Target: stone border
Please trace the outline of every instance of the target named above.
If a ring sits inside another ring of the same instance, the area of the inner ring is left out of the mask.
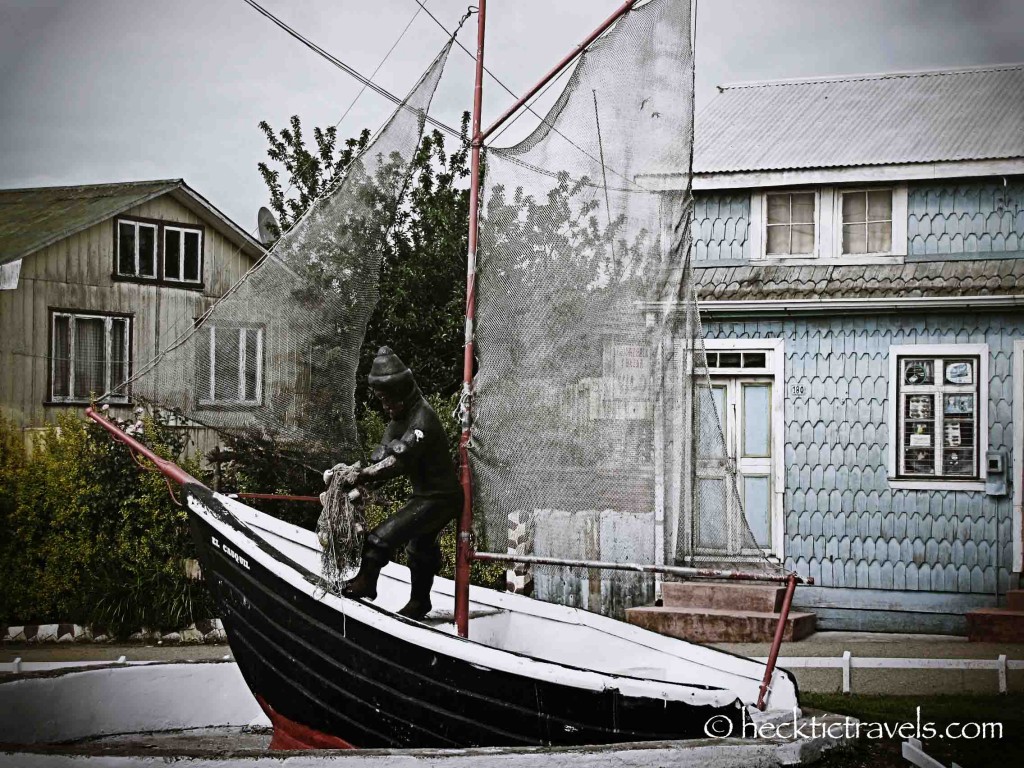
[[[142,629],[125,638],[118,638],[107,634],[104,628],[67,623],[26,625],[0,625],[0,643],[107,643],[122,642],[170,645],[207,644],[224,644],[227,638],[220,619],[198,621],[178,631],[163,633],[157,630]]]

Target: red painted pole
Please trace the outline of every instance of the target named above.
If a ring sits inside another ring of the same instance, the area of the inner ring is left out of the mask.
[[[161,457],[126,433],[106,417],[89,407],[85,411],[86,416],[98,424],[116,440],[126,445],[129,449],[150,461],[167,478],[181,484],[203,484],[172,462]]]
[[[472,482],[468,450],[471,428],[471,400],[474,369],[474,339],[476,262],[479,221],[480,157],[483,138],[480,131],[481,122],[486,12],[486,0],[479,0],[475,78],[472,121],[471,168],[467,269],[466,314],[464,353],[462,430],[459,447],[460,463],[460,479],[464,495],[464,503],[458,531],[455,588],[455,621],[459,637],[468,637],[469,601],[469,583],[472,548],[471,536],[473,511]]]
[[[797,583],[797,575],[791,574],[787,581],[786,593],[767,662],[764,676],[760,688],[756,707],[762,711],[766,708],[766,696],[775,667],[781,646],[789,613]]]
[[[593,42],[636,4],[640,0],[627,0],[610,16],[585,39],[570,52],[523,96],[480,134],[481,142],[487,138],[546,85],[587,48]],[[481,3],[481,14],[483,9]]]

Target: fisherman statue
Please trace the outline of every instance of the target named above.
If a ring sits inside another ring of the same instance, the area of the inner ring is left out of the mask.
[[[351,488],[377,483],[404,475],[410,479],[413,494],[403,508],[366,534],[358,573],[341,591],[349,598],[376,598],[378,576],[399,546],[405,545],[411,580],[410,599],[398,614],[414,619],[422,619],[431,609],[430,594],[434,577],[440,569],[442,558],[438,538],[443,528],[460,514],[463,502],[463,495],[444,429],[437,415],[422,395],[411,371],[389,347],[380,347],[372,365],[367,382],[390,419],[380,444],[370,457],[370,466],[339,465],[324,475],[327,481],[333,471],[344,486]]]

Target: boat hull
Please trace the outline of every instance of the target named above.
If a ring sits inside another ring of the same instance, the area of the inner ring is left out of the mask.
[[[249,687],[275,726],[274,748],[339,748],[579,745],[706,737],[705,724],[716,715],[739,723],[743,713],[737,701],[714,705],[625,694],[610,675],[606,686],[576,686],[559,680],[558,665],[546,663],[554,675],[519,674],[469,661],[457,652],[474,643],[445,636],[456,652],[443,652],[409,639],[408,632],[389,631],[389,627],[407,628],[413,622],[362,602],[361,610],[347,612],[324,600],[320,577],[285,557],[236,519],[214,495],[202,486],[189,486],[192,530],[207,581],[227,633],[232,652]],[[291,569],[322,591],[303,589],[281,576],[281,569]],[[441,632],[416,624],[421,632]]]

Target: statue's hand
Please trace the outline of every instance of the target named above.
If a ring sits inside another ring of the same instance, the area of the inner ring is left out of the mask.
[[[324,473],[324,484],[329,486],[334,475],[338,475],[341,483],[343,487],[355,487],[358,483],[360,478],[361,462],[358,462],[352,465],[347,465],[343,463],[338,464]]]

